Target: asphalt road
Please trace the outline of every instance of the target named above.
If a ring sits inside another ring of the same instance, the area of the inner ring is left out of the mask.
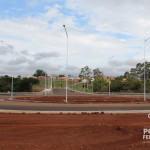
[[[84,106],[68,106],[70,107],[66,106],[34,106],[18,105],[12,105],[8,104],[10,105],[0,105],[0,109],[5,110],[19,110],[36,111],[123,111],[140,110],[150,110],[150,106],[141,106],[143,107],[139,106],[133,107],[134,106],[126,107],[120,107],[116,106],[118,107],[112,106],[114,107],[108,106],[103,107],[105,106],[100,107],[102,106],[88,106],[90,107]]]

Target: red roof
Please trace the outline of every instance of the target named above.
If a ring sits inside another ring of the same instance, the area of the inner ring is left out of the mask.
[[[60,77],[59,80],[66,80],[66,77]]]

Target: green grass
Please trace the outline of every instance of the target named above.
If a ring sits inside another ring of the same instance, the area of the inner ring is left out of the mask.
[[[68,82],[68,87],[75,90],[83,91],[84,93],[84,91],[87,92],[92,92],[91,85],[89,84],[88,90],[86,86],[84,90],[84,88],[83,84],[76,84],[75,86],[75,82],[69,81]],[[52,84],[54,90],[55,89],[61,89],[62,87],[62,89],[66,87],[66,81],[55,80],[54,82],[54,79]],[[40,83],[38,84],[32,85],[32,88],[33,90],[41,88],[42,89],[46,88],[45,87],[45,79],[40,79]],[[47,85],[51,83],[46,80],[46,86],[49,88],[50,85]]]
[[[41,87],[40,84],[34,84],[33,86],[32,84],[32,89],[39,89]]]
[[[76,84],[76,86],[74,82],[73,85],[71,82],[69,85],[70,88],[76,90],[86,92],[92,92],[92,87],[91,89],[92,85],[90,84],[88,85],[88,89],[85,85],[85,89],[83,84]]]

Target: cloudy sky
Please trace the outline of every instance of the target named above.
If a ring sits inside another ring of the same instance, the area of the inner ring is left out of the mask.
[[[150,35],[150,0],[0,0],[0,40],[2,40],[8,44],[0,42],[0,75],[9,74],[13,71],[15,75],[20,75],[25,76],[33,74],[38,69],[46,70],[50,74],[65,74],[66,58],[66,35],[63,26],[65,24],[67,29],[69,42],[69,74],[73,75],[73,74],[77,75],[82,67],[87,65],[92,69],[98,67],[106,75],[110,75],[115,76],[122,75],[125,71],[129,71],[131,67],[135,67],[136,62],[143,62],[144,53],[143,49],[144,45],[144,38],[148,38]],[[146,59],[150,62],[150,40],[146,42]],[[14,53],[12,62],[12,47]]]

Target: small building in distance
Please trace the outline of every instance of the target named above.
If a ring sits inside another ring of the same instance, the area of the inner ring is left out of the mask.
[[[124,78],[123,77],[122,82],[126,82],[127,80],[128,79]]]
[[[68,81],[72,81],[77,82],[81,79],[77,77],[78,78],[72,77],[68,77]],[[66,77],[62,77],[58,78],[58,80],[62,81],[66,81]]]
[[[36,78],[39,80],[44,79],[45,79],[45,76],[40,76]],[[46,76],[46,79],[50,79],[50,76]]]
[[[109,82],[109,76],[103,76],[103,79],[107,82]],[[110,77],[110,80],[114,80],[116,78],[114,77]]]

